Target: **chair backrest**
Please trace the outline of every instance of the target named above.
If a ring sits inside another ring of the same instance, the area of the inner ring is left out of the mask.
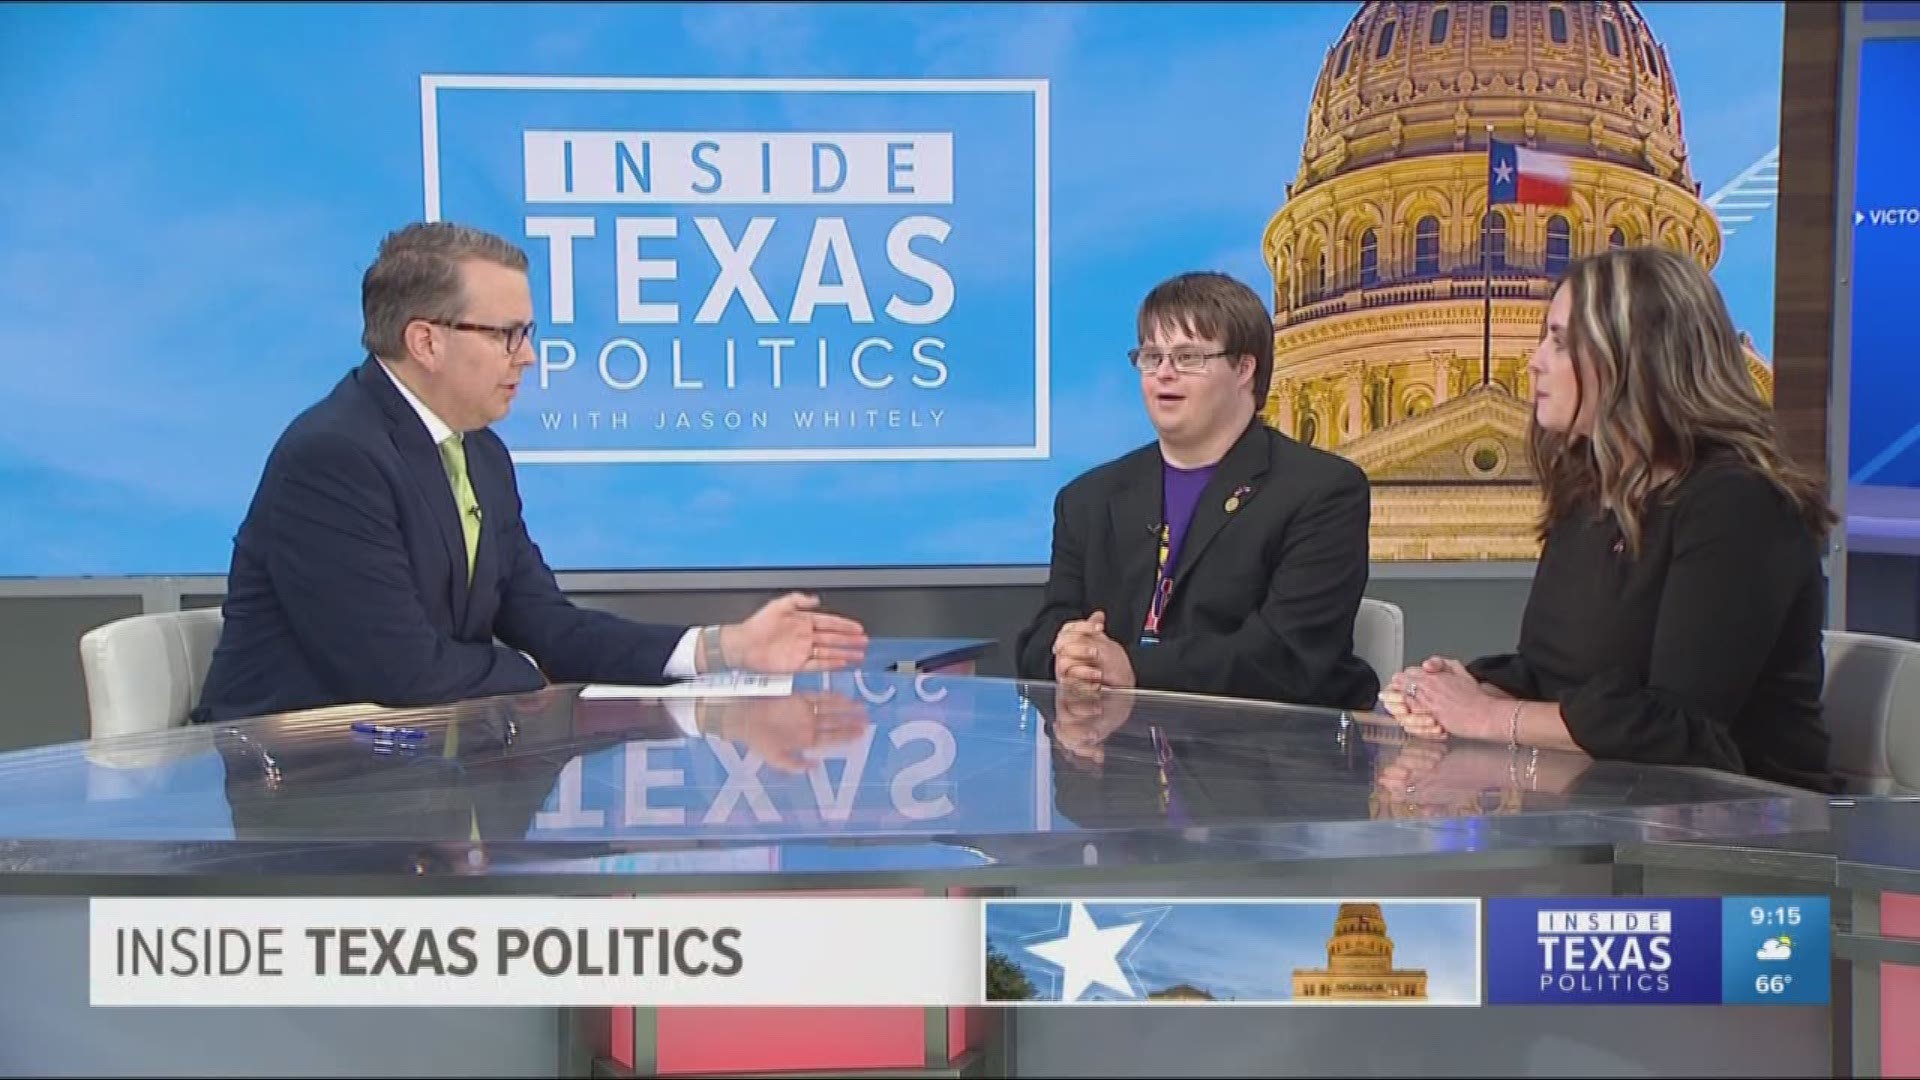
[[[1824,716],[1832,738],[1831,767],[1848,792],[1870,794],[1920,790],[1920,642],[1858,632],[1826,630]]]
[[[222,612],[217,608],[135,615],[88,631],[79,642],[89,704],[91,734],[93,738],[159,731],[184,725],[198,699],[222,625]]]
[[[1374,669],[1383,687],[1392,676],[1402,669],[1404,662],[1404,618],[1401,610],[1396,604],[1371,598],[1363,598],[1357,616],[1354,629],[1354,651]]]

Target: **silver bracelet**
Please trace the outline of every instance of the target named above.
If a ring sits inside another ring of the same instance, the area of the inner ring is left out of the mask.
[[[1524,789],[1528,791],[1537,790],[1537,764],[1540,750],[1536,747],[1531,749],[1525,773]],[[1509,774],[1513,789],[1517,792],[1523,788],[1518,766],[1516,749],[1510,750],[1509,765]]]

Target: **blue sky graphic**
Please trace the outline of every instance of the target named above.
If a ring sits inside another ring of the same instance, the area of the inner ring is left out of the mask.
[[[1294,968],[1325,968],[1327,941],[1331,935],[1338,903],[1211,903],[1143,904],[1100,903],[1087,905],[1095,925],[1105,927],[1132,921],[1146,922],[1119,956],[1141,995],[1183,983],[1206,990],[1220,999],[1290,1000]],[[1395,950],[1395,968],[1426,968],[1430,1001],[1476,1002],[1477,914],[1471,905],[1386,901],[1381,906]],[[985,932],[990,945],[1022,968],[1045,1000],[1059,999],[1061,970],[1024,947],[1063,934],[1068,921],[1066,904],[989,902]],[[1130,1000],[1098,984],[1082,1000]]]
[[[1139,296],[1170,273],[1203,266],[1229,271],[1270,292],[1258,239],[1297,171],[1307,102],[1319,65],[1356,6],[1322,5],[14,5],[0,8],[10,152],[0,158],[0,303],[16,357],[0,463],[0,575],[221,573],[265,455],[281,429],[359,360],[358,280],[383,232],[422,215],[421,74],[1045,78],[1051,83],[1052,454],[1047,461],[722,465],[539,465],[519,471],[530,528],[557,569],[1044,563],[1053,492],[1076,473],[1150,438],[1124,357]],[[1777,142],[1782,6],[1643,5],[1677,72],[1694,171],[1710,194]],[[1732,237],[1718,273],[1740,324],[1771,351],[1773,241],[1770,211]]]

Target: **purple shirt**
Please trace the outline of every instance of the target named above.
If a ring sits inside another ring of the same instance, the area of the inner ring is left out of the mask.
[[[1178,565],[1180,547],[1202,493],[1216,470],[1217,464],[1195,469],[1182,469],[1163,462],[1163,510],[1169,529],[1170,544],[1166,572],[1170,576]]]

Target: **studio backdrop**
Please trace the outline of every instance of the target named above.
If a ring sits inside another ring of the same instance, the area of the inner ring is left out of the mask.
[[[1533,350],[1553,280],[1572,258],[1613,245],[1667,244],[1711,267],[1749,341],[1752,378],[1769,394],[1783,6],[1606,2],[1205,5],[45,5],[0,10],[9,152],[0,156],[0,302],[14,362],[0,438],[0,575],[219,574],[274,437],[360,360],[359,281],[383,234],[413,219],[449,219],[502,233],[529,254],[538,356],[500,433],[516,454],[529,525],[558,569],[621,569],[1033,565],[1047,561],[1053,493],[1076,473],[1151,439],[1127,353],[1141,296],[1176,272],[1215,268],[1245,280],[1272,305],[1278,361],[1265,422],[1362,463],[1374,481],[1373,555],[1383,560],[1530,559],[1537,500],[1524,455]]]

